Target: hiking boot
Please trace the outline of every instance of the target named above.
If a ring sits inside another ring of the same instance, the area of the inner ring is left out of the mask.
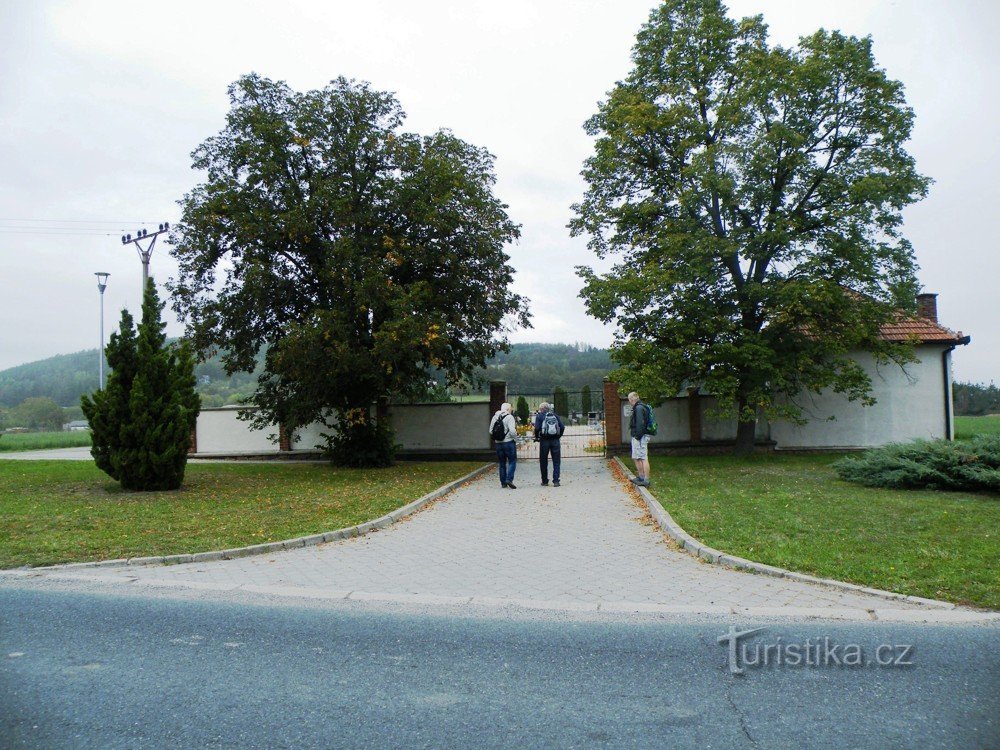
[[[553,486],[558,487],[560,486],[560,482],[557,480],[553,482]]]
[[[632,483],[637,485],[641,483],[642,479],[638,477],[633,477],[628,480]]]
[[[510,489],[517,489],[516,485],[514,483],[510,482],[508,482],[507,487]]]
[[[651,486],[649,481],[645,479],[642,480],[637,482],[636,481],[636,486],[644,487],[647,488]]]

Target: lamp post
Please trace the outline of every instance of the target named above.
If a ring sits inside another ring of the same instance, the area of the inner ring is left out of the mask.
[[[103,391],[104,381],[103,369],[104,359],[104,323],[103,300],[108,278],[110,274],[106,272],[94,272],[98,279],[98,287],[100,295],[100,337],[99,360],[99,389]]]

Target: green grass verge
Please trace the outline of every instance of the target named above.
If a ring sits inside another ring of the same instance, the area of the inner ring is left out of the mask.
[[[0,568],[208,551],[276,541],[343,528],[377,518],[483,465],[475,462],[401,463],[392,468],[369,470],[337,469],[320,464],[189,464],[182,489],[172,492],[126,492],[89,462],[53,461],[0,461]]]
[[[1000,415],[991,415],[987,416],[955,416],[955,435],[956,439],[968,439],[980,434],[1000,434]]]
[[[910,491],[869,488],[839,480],[830,465],[841,456],[760,455],[745,459],[726,457],[652,457],[653,494],[688,534],[717,549],[756,561],[809,574],[919,596],[1000,609],[1000,501],[995,496],[929,491]]]
[[[0,452],[6,452],[90,446],[91,440],[89,431],[61,431],[57,432],[7,433],[0,436]]]

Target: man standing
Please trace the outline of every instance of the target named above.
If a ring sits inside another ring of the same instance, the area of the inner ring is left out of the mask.
[[[635,391],[628,393],[628,400],[632,408],[629,425],[630,429],[632,457],[636,467],[637,477],[630,480],[637,485],[646,487],[650,487],[650,467],[648,459],[648,444],[651,436],[646,432],[650,417],[649,407],[640,400],[638,395]]]
[[[490,424],[490,434],[495,443],[500,482],[502,487],[512,489],[517,489],[513,482],[516,466],[516,440],[517,432],[511,404],[505,402],[493,417]]]
[[[560,487],[560,475],[561,453],[560,440],[565,430],[565,426],[561,418],[556,414],[552,405],[544,402],[540,405],[534,421],[534,438],[539,441],[539,458],[542,486],[548,486],[548,460],[551,453],[553,468],[553,486]]]

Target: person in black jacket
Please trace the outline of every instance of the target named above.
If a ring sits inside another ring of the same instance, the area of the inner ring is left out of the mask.
[[[556,414],[552,406],[544,401],[540,406],[534,421],[534,435],[539,444],[539,458],[542,486],[548,486],[548,460],[551,453],[553,468],[553,486],[560,487],[560,475],[561,453],[560,440],[565,430],[565,425],[560,417]]]
[[[649,407],[641,401],[637,393],[633,391],[627,395],[632,409],[629,425],[631,438],[632,457],[635,464],[637,477],[633,478],[632,482],[639,486],[650,487],[650,467],[648,459],[648,445],[650,437],[646,431],[650,415]]]

